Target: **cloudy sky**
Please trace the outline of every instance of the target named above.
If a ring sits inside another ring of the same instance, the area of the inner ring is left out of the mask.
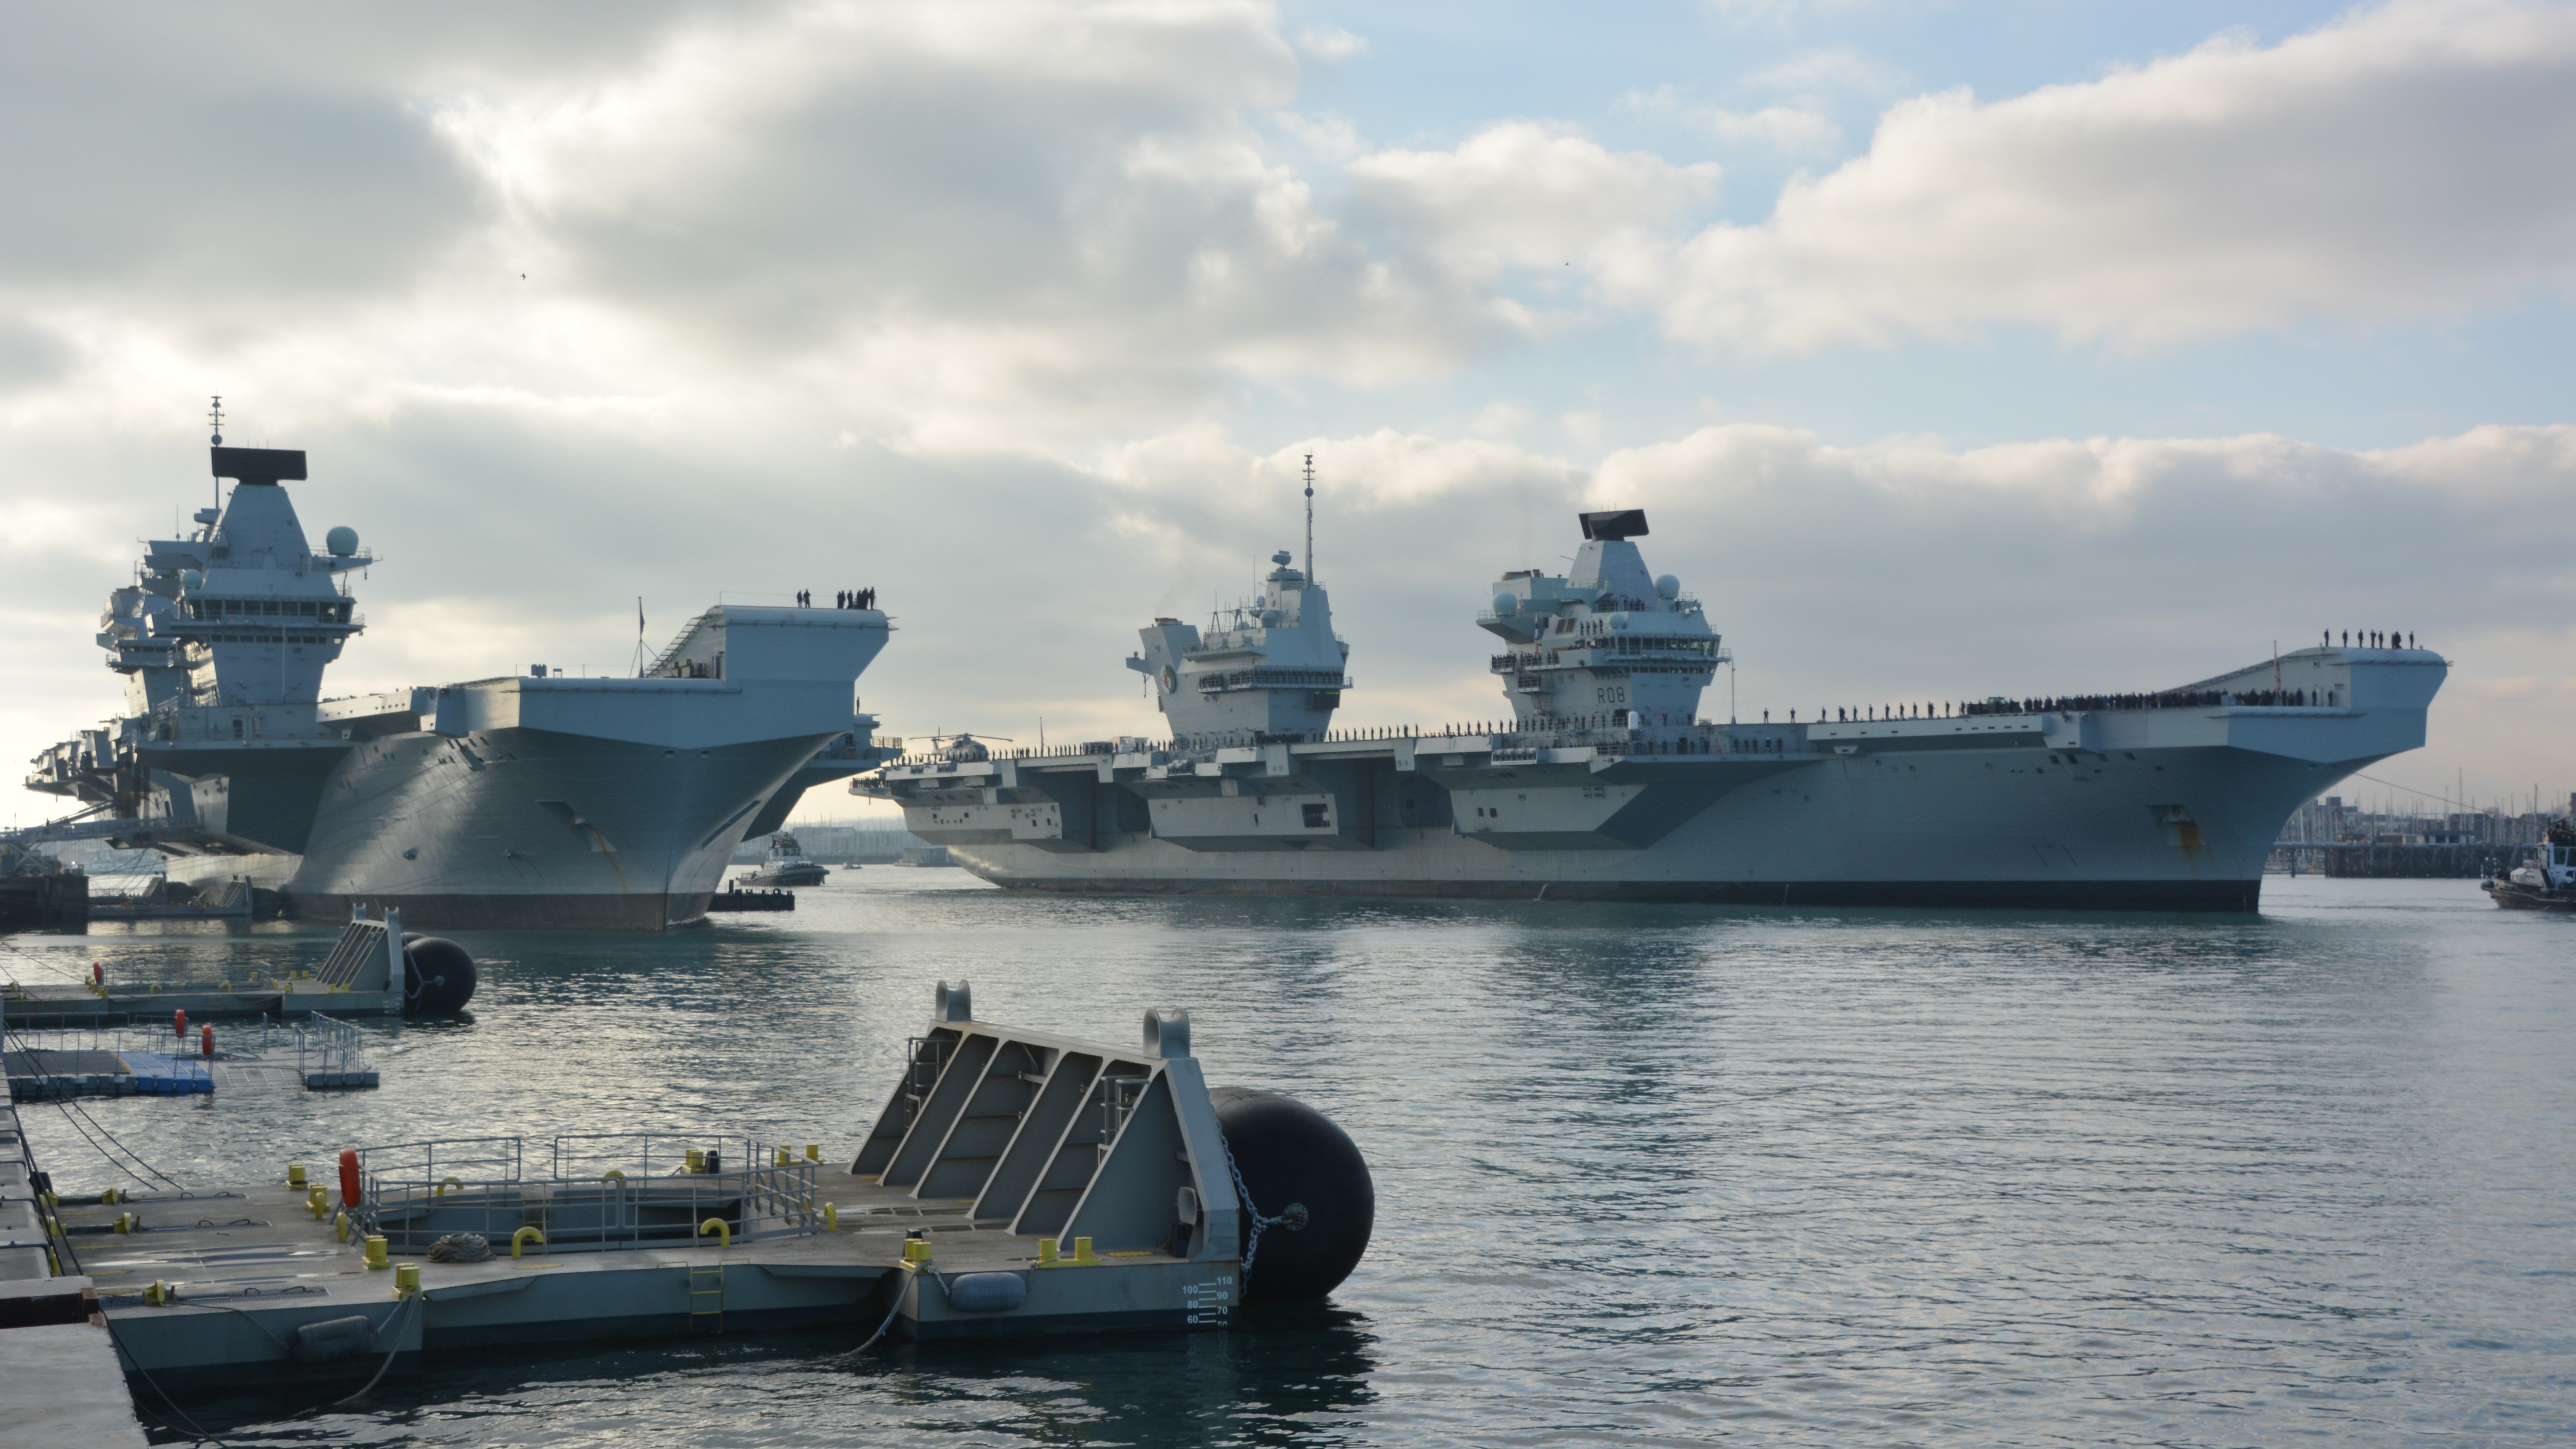
[[[2576,7],[2475,1],[2068,3],[1275,4],[450,4],[7,6],[0,88],[0,742],[21,759],[120,702],[90,635],[142,539],[206,500],[204,401],[225,395],[231,442],[309,449],[308,528],[350,523],[384,559],[360,585],[370,627],[331,676],[334,692],[630,659],[638,594],[657,644],[702,605],[873,584],[900,630],[861,688],[888,730],[1080,739],[1156,726],[1122,660],[1142,623],[1252,592],[1267,553],[1298,535],[1297,463],[1317,456],[1319,569],[1354,652],[1349,724],[1498,715],[1474,614],[1501,569],[1560,566],[1584,506],[1645,506],[1650,563],[1698,592],[1738,654],[1740,710],[2174,686],[2349,628],[2409,629],[2456,661],[2426,748],[2372,774],[2478,800],[2570,788],[2576,646]]]

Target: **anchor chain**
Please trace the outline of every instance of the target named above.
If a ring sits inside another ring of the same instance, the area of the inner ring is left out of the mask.
[[[1289,1231],[1302,1231],[1308,1221],[1308,1213],[1302,1203],[1291,1203],[1278,1215],[1262,1216],[1255,1205],[1228,1141],[1220,1128],[1220,1141],[1224,1149],[1233,1184],[1243,1211],[1250,1220],[1250,1228],[1239,1269],[1239,1276],[1247,1291],[1262,1232],[1271,1225],[1285,1226]]]

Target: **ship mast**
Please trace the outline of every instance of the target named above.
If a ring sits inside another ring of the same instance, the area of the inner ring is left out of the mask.
[[[223,441],[221,431],[223,415],[220,395],[212,395],[211,414],[211,446],[221,447]],[[216,479],[213,486],[215,508],[220,510],[222,503],[221,479]],[[207,531],[208,538],[212,536],[211,525]]]
[[[1314,523],[1313,454],[1306,454],[1304,465],[1304,491],[1306,518],[1306,541],[1305,556],[1307,581],[1311,584],[1316,579],[1312,560]]]

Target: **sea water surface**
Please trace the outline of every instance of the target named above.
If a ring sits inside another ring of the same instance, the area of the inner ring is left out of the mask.
[[[351,1145],[458,1136],[668,1128],[856,1148],[942,978],[971,980],[981,1018],[1127,1042],[1147,1006],[1186,1006],[1210,1081],[1287,1090],[1341,1122],[1369,1158],[1379,1196],[1376,1238],[1359,1270],[1325,1305],[1248,1311],[1230,1332],[857,1352],[850,1333],[472,1358],[388,1382],[356,1406],[312,1413],[318,1395],[183,1399],[191,1419],[236,1445],[867,1445],[2564,1444],[2576,1438],[2576,920],[2493,910],[2470,882],[2271,881],[2257,916],[1741,909],[1551,904],[1048,899],[999,893],[954,870],[867,867],[800,894],[799,910],[664,935],[460,933],[485,970],[469,1021],[368,1027],[381,1091],[90,1102],[86,1111],[132,1149],[192,1187],[260,1179]],[[333,933],[311,926],[174,926],[13,940],[0,965],[21,980],[86,969],[171,982],[317,964]],[[121,1181],[53,1106],[21,1109],[42,1162],[68,1190]]]

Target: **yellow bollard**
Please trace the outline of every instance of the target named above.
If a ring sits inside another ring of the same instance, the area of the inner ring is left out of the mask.
[[[133,1214],[119,1214],[113,1225],[114,1232],[120,1234],[129,1234],[135,1231],[139,1225],[138,1221]]]
[[[420,1266],[415,1263],[404,1263],[395,1267],[395,1296],[400,1299],[420,1292]]]
[[[306,1207],[316,1220],[322,1220],[329,1212],[328,1196],[325,1189],[317,1186],[307,1188]]]
[[[118,1190],[112,1187],[103,1191],[99,1201],[104,1205],[113,1205],[118,1199]]]
[[[805,1159],[810,1162],[820,1162],[819,1144],[808,1143],[804,1147]]]
[[[443,1197],[446,1187],[452,1185],[462,1187],[461,1179],[453,1176],[444,1177],[433,1189],[433,1198]]]
[[[711,1230],[719,1234],[719,1251],[729,1249],[730,1237],[730,1227],[722,1218],[710,1217],[701,1223],[698,1229],[698,1236],[703,1236]]]
[[[523,1226],[514,1233],[511,1245],[511,1256],[514,1260],[521,1257],[523,1246],[532,1240],[542,1247],[546,1241],[543,1232],[534,1226]]]
[[[351,1226],[348,1214],[344,1210],[336,1215],[336,1236],[338,1241],[344,1244],[349,1241]]]
[[[926,1263],[931,1260],[933,1253],[933,1244],[925,1238],[906,1238],[903,1244],[903,1262],[910,1264]]]
[[[826,1232],[835,1232],[839,1231],[837,1204],[827,1202],[823,1208]]]
[[[1056,1266],[1060,1264],[1058,1239],[1051,1237],[1040,1237],[1038,1244],[1037,1266],[1046,1267]]]
[[[305,1165],[300,1163],[290,1163],[288,1167],[288,1176],[287,1180],[290,1187],[303,1187],[307,1185],[306,1170]]]
[[[174,1296],[168,1284],[160,1280],[156,1280],[145,1288],[143,1297],[146,1304],[152,1306],[164,1306],[172,1301]]]
[[[1099,1264],[1102,1260],[1094,1253],[1093,1238],[1086,1236],[1079,1236],[1074,1239],[1074,1255],[1072,1261],[1077,1265],[1089,1266]]]
[[[789,1155],[787,1147],[775,1147],[773,1153],[773,1167],[781,1167],[788,1165]]]
[[[685,1168],[688,1173],[703,1173],[705,1169],[705,1155],[703,1150],[692,1148],[685,1151]]]
[[[388,1266],[388,1250],[387,1239],[381,1235],[368,1235],[364,1241],[364,1263],[368,1270],[379,1270]]]

